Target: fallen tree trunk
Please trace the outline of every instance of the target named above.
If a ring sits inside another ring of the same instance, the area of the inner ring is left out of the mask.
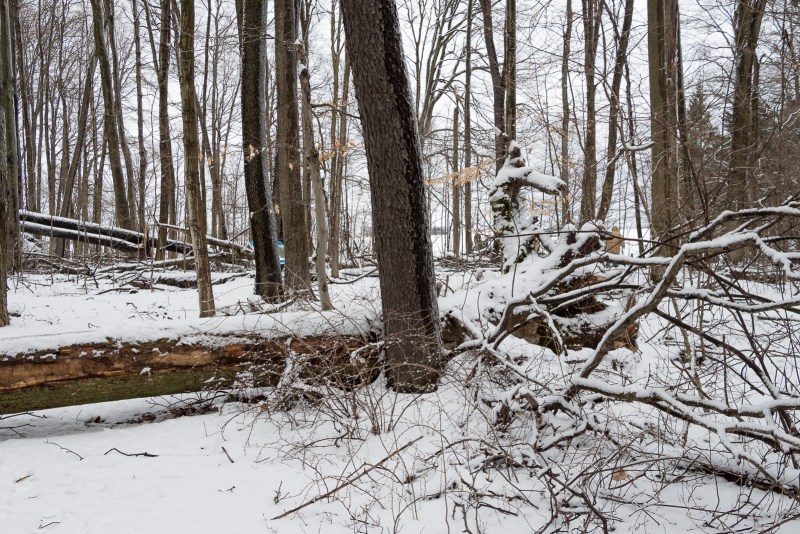
[[[23,231],[35,235],[54,237],[104,246],[125,252],[135,252],[145,247],[148,257],[153,249],[158,249],[160,245],[157,238],[143,233],[112,226],[106,226],[95,223],[55,216],[20,209],[19,216]],[[236,243],[207,236],[209,246],[219,249],[229,251],[243,257],[253,257],[253,251],[249,248]],[[191,243],[176,240],[168,239],[163,246],[164,250],[185,255],[191,254],[193,250]],[[186,229],[170,225],[164,225],[170,228],[186,232]]]
[[[79,230],[48,226],[36,223],[26,220],[21,220],[21,231],[29,234],[56,238],[60,238],[107,247],[124,252],[135,252],[139,250],[139,246],[132,242],[107,235],[103,235],[95,233],[86,233]]]
[[[53,351],[4,357],[0,361],[0,414],[17,413],[72,405],[230,388],[237,383],[250,387],[266,387],[276,385],[286,365],[286,358],[291,355],[294,363],[303,362],[305,380],[345,388],[372,381],[377,378],[380,368],[377,350],[360,352],[358,362],[349,357],[353,351],[368,345],[367,341],[354,337],[319,336],[296,339],[249,336],[221,336],[198,343],[186,343],[181,340],[167,339],[144,343],[119,343],[112,341],[102,344],[68,346]]]

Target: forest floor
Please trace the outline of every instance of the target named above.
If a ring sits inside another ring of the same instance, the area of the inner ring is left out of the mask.
[[[0,529],[7,533],[52,532],[91,534],[156,532],[173,533],[408,533],[587,532],[797,532],[794,501],[775,492],[740,485],[693,465],[693,457],[667,442],[624,433],[637,425],[651,433],[665,421],[645,407],[623,404],[606,410],[607,421],[623,421],[610,443],[576,433],[576,439],[542,446],[544,427],[558,423],[520,415],[508,425],[499,425],[497,409],[484,402],[491,387],[474,384],[482,365],[473,353],[465,352],[451,359],[438,391],[427,395],[399,395],[388,391],[382,379],[355,391],[331,390],[325,398],[284,395],[276,390],[240,390],[244,403],[210,393],[118,401],[0,417]],[[252,296],[252,279],[244,275],[214,286],[218,308],[230,315],[198,320],[196,290],[157,285],[152,289],[136,289],[120,278],[86,279],[72,276],[26,275],[13,281],[10,297],[13,325],[0,330],[0,357],[82,343],[139,342],[253,332],[265,335],[305,335],[334,331],[367,332],[377,314],[377,278],[365,277],[351,284],[332,284],[335,311],[322,314],[304,302],[270,315],[259,312]],[[662,324],[650,319],[641,325],[639,348],[632,366],[655,369],[667,349]],[[500,346],[503,352],[517,359],[551,352],[510,337]],[[716,443],[705,433],[686,429],[684,438],[712,451]],[[458,292],[467,280],[453,273],[446,282]],[[569,357],[580,360],[583,351],[575,350]]]

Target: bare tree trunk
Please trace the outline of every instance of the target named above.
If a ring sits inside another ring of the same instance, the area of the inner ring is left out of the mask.
[[[455,100],[453,123],[453,139],[452,168],[454,177],[452,187],[453,191],[452,202],[452,212],[453,226],[452,230],[453,240],[453,254],[457,263],[460,257],[461,227],[461,178],[458,174],[460,170],[459,159],[459,99],[456,93]]]
[[[73,155],[64,182],[62,194],[62,202],[58,214],[62,217],[72,217],[72,199],[75,181],[79,170],[81,157],[85,144],[89,110],[92,100],[94,88],[93,81],[96,64],[96,58],[92,56],[84,87],[84,91],[78,116],[77,133]],[[59,258],[65,255],[65,243],[62,239],[56,243],[56,254]]]
[[[181,90],[185,158],[184,163],[189,226],[195,255],[195,267],[197,275],[200,317],[214,316],[215,308],[206,240],[206,208],[203,203],[200,189],[199,162],[200,149],[197,128],[197,101],[194,84],[195,75],[194,56],[194,41],[195,23],[194,2],[190,0],[181,0],[181,25],[179,45],[179,74]]]
[[[116,44],[115,17],[115,5],[113,0],[105,0],[106,6],[106,18],[108,37],[107,43],[110,49],[111,59],[115,115],[118,129],[119,142],[125,166],[127,181],[127,195],[131,224],[131,229],[135,229],[137,225],[136,194],[136,180],[132,155],[128,143],[122,106],[122,81],[119,66],[119,57]]]
[[[509,139],[516,139],[516,77],[517,64],[516,53],[517,48],[516,29],[516,0],[506,0],[506,16],[505,21],[504,44],[505,51],[503,63],[505,94],[505,132]]]
[[[733,97],[731,116],[731,128],[732,132],[729,176],[727,190],[727,209],[738,210],[747,207],[749,202],[748,191],[755,185],[753,171],[755,167],[757,138],[753,134],[753,124],[757,119],[757,85],[755,81],[757,77],[758,63],[756,52],[762,20],[765,12],[767,0],[741,0],[736,3],[734,15],[734,64]]]
[[[569,133],[570,104],[569,93],[569,60],[571,44],[571,38],[573,23],[573,15],[572,0],[566,0],[566,26],[563,44],[561,78],[562,118],[561,119],[561,179],[566,185],[564,193],[561,198],[564,223],[568,224],[572,222],[570,203],[570,188]]]
[[[338,139],[333,140],[336,156],[333,165],[329,219],[330,235],[329,254],[331,258],[331,275],[338,278],[340,266],[342,194],[345,164],[345,152],[347,143],[349,82],[351,68],[349,56],[345,50],[343,81],[341,99],[341,104],[337,103],[337,109],[340,105]]]
[[[626,0],[622,29],[620,33],[616,34],[617,47],[610,96],[609,126],[608,133],[608,143],[606,153],[606,166],[601,194],[601,199],[596,218],[602,221],[606,219],[610,208],[615,178],[617,155],[617,144],[618,124],[620,112],[620,96],[623,73],[627,60],[627,51],[632,23],[633,9],[634,0]]]
[[[313,187],[317,244],[315,264],[319,290],[319,295],[322,311],[332,310],[333,306],[331,302],[325,265],[325,260],[328,244],[328,229],[326,219],[324,189],[321,176],[319,154],[314,143],[313,132],[313,121],[311,105],[311,95],[310,76],[307,65],[307,57],[300,74],[300,81],[302,92],[302,107],[304,144],[306,151],[306,156],[311,182]]]
[[[670,254],[669,247],[675,236],[675,226],[677,222],[678,180],[677,130],[678,124],[675,81],[677,80],[677,0],[648,0],[648,45],[651,111],[652,159],[651,238],[662,243],[657,252],[663,255]]]
[[[11,23],[8,2],[1,2],[0,7],[0,327],[8,325],[10,320],[7,308],[7,278],[8,266],[12,264],[14,239],[14,228],[19,228],[16,224],[16,211],[10,201],[12,191],[16,191],[18,174],[15,165],[17,161],[16,126],[16,112],[14,104],[13,65]]]
[[[493,88],[493,108],[495,132],[495,144],[496,172],[500,170],[504,164],[506,153],[506,144],[504,137],[506,130],[505,118],[506,77],[501,70],[494,41],[492,15],[492,0],[479,0],[483,16],[484,36]]]
[[[300,149],[299,116],[297,104],[297,61],[296,38],[296,17],[294,0],[275,0],[276,52],[276,74],[278,103],[277,126],[278,153],[276,170],[280,191],[280,205],[284,236],[285,258],[285,282],[287,287],[293,290],[306,291],[310,289],[310,276],[308,266],[308,232],[300,171]]]
[[[470,169],[472,165],[471,126],[472,75],[472,24],[474,0],[468,0],[467,10],[466,51],[464,114],[464,169]],[[464,215],[465,237],[465,251],[467,255],[471,255],[473,251],[472,220],[472,177],[468,176],[464,184]]]
[[[242,31],[242,73],[241,96],[245,186],[250,216],[250,225],[254,246],[256,270],[255,293],[268,301],[279,300],[282,295],[282,283],[278,252],[275,241],[275,225],[266,173],[263,134],[266,51],[266,44],[262,37],[266,27],[265,14],[266,1],[262,0],[245,0],[243,6]]]
[[[596,0],[582,0],[582,13],[585,43],[584,54],[584,70],[586,82],[586,136],[584,148],[584,171],[583,175],[580,217],[581,222],[592,220],[595,216],[597,172],[596,135],[596,96],[595,69],[602,13],[600,2]]]
[[[389,386],[400,392],[426,392],[435,389],[442,369],[440,324],[434,286],[434,274],[419,136],[406,68],[396,8],[394,0],[343,0],[342,4],[348,52],[353,61],[353,76],[361,114],[371,189],[373,224],[379,267],[388,381]]]
[[[109,160],[114,188],[115,212],[118,224],[122,227],[128,229],[133,229],[128,196],[126,192],[126,185],[123,173],[120,152],[120,142],[118,134],[111,67],[106,47],[103,26],[103,9],[99,0],[90,0],[93,12],[93,25],[95,44],[95,52],[99,62],[104,105],[104,135],[107,140]]]
[[[176,193],[175,172],[172,157],[171,130],[169,118],[169,100],[168,87],[170,56],[171,8],[171,0],[161,0],[161,23],[158,48],[156,52],[148,1],[144,3],[145,10],[152,51],[153,61],[157,76],[159,108],[158,107],[159,139],[160,187],[158,220],[159,224],[158,235],[158,243],[166,243],[168,236],[168,228],[163,225],[176,223]],[[156,252],[156,259],[162,261],[165,257],[165,251],[160,246]]]
[[[0,126],[0,136],[4,136],[5,150],[0,150],[1,166],[5,165],[5,177],[0,176],[0,195],[5,197],[5,213],[0,213],[0,233],[4,234],[4,242],[0,242],[0,264],[5,264],[5,270],[0,272],[0,310],[0,326],[8,323],[8,316],[3,319],[6,309],[5,302],[5,273],[12,272],[20,267],[21,255],[20,232],[16,214],[20,207],[20,183],[21,177],[17,133],[16,93],[14,71],[14,40],[11,19],[11,7],[9,2],[4,2],[0,9],[0,113],[5,115],[4,128]]]
[[[134,39],[136,60],[135,67],[135,78],[137,102],[137,124],[139,165],[138,174],[138,203],[139,213],[138,220],[141,232],[146,235],[147,233],[147,223],[145,213],[145,204],[147,161],[147,151],[145,146],[144,131],[143,103],[142,80],[142,58],[140,32],[140,22],[138,5],[140,0],[131,0],[132,4],[134,31]]]

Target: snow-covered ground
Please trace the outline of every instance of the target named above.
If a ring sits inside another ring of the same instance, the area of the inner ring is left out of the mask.
[[[759,532],[793,517],[793,501],[776,493],[735,484],[696,467],[707,460],[732,469],[745,467],[723,454],[717,437],[704,430],[674,423],[645,405],[600,403],[577,418],[568,413],[526,411],[528,390],[512,379],[515,373],[536,377],[536,401],[547,402],[547,389],[558,391],[591,352],[574,349],[565,357],[509,337],[499,349],[509,358],[492,367],[469,350],[452,359],[437,393],[419,396],[390,393],[381,380],[354,392],[330,389],[323,398],[298,399],[295,390],[261,391],[252,404],[211,399],[194,411],[203,395],[132,400],[64,408],[0,418],[0,532],[125,533],[393,533],[603,532],[602,516],[614,532]],[[164,287],[154,290],[125,287],[122,280],[29,275],[14,281],[9,301],[14,315],[12,327],[0,329],[0,354],[8,355],[78,343],[186,338],[221,333],[304,333],[369,329],[378,312],[376,278],[331,286],[337,311],[322,314],[305,302],[275,314],[245,313],[252,298],[252,278],[242,277],[214,286],[218,309],[239,314],[199,320],[195,290]],[[658,320],[649,319],[641,324],[639,352],[615,351],[600,376],[624,384],[642,384],[652,376],[668,376],[680,347],[664,343],[667,330]],[[474,322],[481,322],[479,297],[490,303],[487,288],[499,287],[496,274],[486,272],[479,283],[472,274],[446,276],[452,295],[441,300],[443,308],[461,303]],[[797,523],[778,524],[774,532],[796,533]],[[512,407],[506,422],[501,407]],[[470,291],[457,293],[469,281]]]

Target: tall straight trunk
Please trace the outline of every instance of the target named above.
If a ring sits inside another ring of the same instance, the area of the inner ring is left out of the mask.
[[[10,321],[7,304],[6,279],[9,265],[13,264],[14,232],[16,225],[11,222],[16,220],[16,211],[9,201],[13,192],[17,190],[16,122],[16,112],[14,103],[13,68],[11,21],[8,2],[2,2],[0,6],[0,327],[8,325]]]
[[[345,153],[347,141],[348,117],[349,82],[351,69],[349,55],[345,52],[341,99],[339,115],[338,139],[334,141],[336,153],[334,164],[331,187],[330,212],[329,216],[330,222],[330,235],[329,254],[331,258],[331,273],[334,278],[339,276],[341,249],[341,231],[342,197],[345,163]]]
[[[727,209],[738,210],[747,207],[750,200],[748,191],[755,186],[753,172],[756,162],[756,152],[757,139],[753,131],[753,125],[757,120],[757,83],[758,60],[756,52],[762,22],[766,7],[767,0],[738,0],[734,14],[734,63],[733,98],[731,114],[731,141],[730,164],[727,191]]]
[[[601,5],[598,0],[582,0],[582,13],[585,45],[584,52],[584,69],[586,84],[586,125],[584,149],[584,173],[583,173],[580,221],[584,222],[593,219],[595,215],[597,171],[596,136],[596,96],[595,69],[602,13]]]
[[[20,207],[20,162],[18,149],[17,128],[16,93],[14,71],[14,43],[11,7],[9,2],[4,2],[0,9],[0,108],[5,117],[4,128],[0,127],[0,136],[4,137],[5,149],[0,151],[0,156],[3,160],[0,166],[5,165],[5,177],[0,177],[0,195],[5,197],[5,213],[0,213],[0,234],[4,234],[0,243],[0,264],[4,264],[6,271],[0,271],[0,285],[5,286],[5,272],[10,272],[19,267],[21,259],[20,233],[17,212]],[[0,302],[0,327],[4,324],[3,315],[6,309],[4,302]],[[5,301],[5,287],[3,287],[0,301]],[[6,315],[5,324],[9,321]]]
[[[504,164],[506,148],[506,142],[504,136],[506,132],[505,115],[506,83],[507,78],[501,70],[494,41],[492,11],[492,0],[479,0],[483,18],[484,36],[493,88],[493,111],[495,131],[495,145],[496,171],[500,171]]]
[[[245,0],[243,5],[242,32],[242,80],[241,85],[242,131],[244,162],[245,186],[250,216],[250,225],[254,248],[256,270],[255,293],[268,301],[279,300],[282,294],[282,284],[279,258],[275,240],[275,222],[271,204],[271,193],[267,179],[264,148],[264,111],[266,44],[262,36],[266,28],[265,12],[266,0]]]
[[[505,106],[504,110],[505,116],[505,131],[507,136],[511,139],[516,139],[516,82],[517,77],[516,73],[517,69],[516,65],[517,61],[516,16],[516,0],[506,0],[506,16],[505,21],[504,44],[505,51],[504,58],[504,66]]]
[[[13,13],[17,70],[19,78],[18,89],[19,89],[22,120],[23,143],[25,158],[25,174],[24,187],[26,208],[35,211],[39,211],[38,200],[35,196],[36,192],[35,166],[36,142],[35,129],[36,131],[34,110],[30,94],[32,80],[27,76],[32,73],[25,71],[24,48],[22,41],[22,29],[19,14],[19,0],[14,0],[15,6]]]
[[[176,188],[171,139],[171,130],[169,116],[169,102],[168,83],[169,77],[171,26],[169,22],[171,18],[171,0],[161,0],[161,23],[158,48],[156,53],[148,2],[144,3],[158,85],[158,102],[160,187],[158,220],[159,224],[158,233],[158,243],[166,243],[169,233],[165,224],[171,224],[175,223],[176,201]],[[156,259],[162,261],[165,257],[165,252],[163,248],[159,248],[156,252]]]
[[[94,88],[93,81],[96,64],[96,59],[94,55],[90,60],[89,68],[87,72],[81,104],[78,115],[77,132],[73,154],[63,183],[62,202],[58,214],[62,217],[72,217],[72,200],[75,181],[80,167],[81,155],[85,146],[89,109],[92,103]],[[65,240],[61,239],[56,242],[56,255],[61,258],[65,253]]]
[[[622,29],[620,33],[616,35],[617,45],[610,95],[610,102],[608,136],[608,141],[606,153],[606,166],[601,193],[601,199],[596,218],[603,221],[606,219],[610,208],[615,178],[617,155],[617,138],[619,126],[621,81],[628,56],[627,52],[632,22],[634,0],[626,0]]]
[[[570,188],[569,135],[570,104],[569,93],[569,60],[571,45],[571,38],[573,23],[573,15],[572,0],[566,0],[566,25],[563,44],[561,71],[561,90],[562,106],[561,129],[561,179],[566,185],[565,190],[561,198],[564,223],[568,224],[572,222],[570,203]]]
[[[472,72],[472,24],[474,0],[468,0],[467,12],[466,51],[464,114],[464,169],[470,169],[472,165],[471,124]],[[467,255],[471,255],[473,251],[472,222],[472,176],[467,176],[464,185],[464,215],[465,237],[465,251]]]
[[[426,392],[435,389],[442,369],[441,346],[441,331],[434,285],[434,272],[419,134],[402,45],[398,16],[394,0],[342,0],[342,7],[348,52],[353,61],[353,76],[363,129],[371,192],[373,225],[378,262],[383,316],[388,385],[400,392]]]
[[[328,213],[328,222],[329,236],[327,253],[331,259],[331,271],[333,277],[339,277],[338,230],[333,223],[333,197],[336,190],[339,186],[337,182],[337,169],[338,161],[341,156],[339,151],[337,130],[338,124],[338,113],[340,102],[340,89],[339,85],[341,58],[341,17],[337,17],[337,0],[331,0],[330,35],[330,40],[332,75],[332,96],[330,134],[330,151],[332,155],[329,166],[330,198],[331,202]]]
[[[675,226],[677,222],[678,180],[677,130],[678,124],[675,80],[677,80],[677,0],[648,0],[648,47],[651,114],[651,133],[653,144],[652,152],[651,239],[658,241],[662,244],[656,252],[662,255],[670,255],[670,248],[676,244],[671,242],[675,237]]]
[[[109,47],[112,70],[113,90],[114,97],[113,101],[120,146],[125,165],[127,181],[127,199],[129,207],[131,229],[135,229],[137,222],[136,180],[132,155],[129,146],[125,129],[124,116],[122,106],[122,81],[119,66],[119,57],[116,46],[115,17],[115,5],[113,0],[106,0],[106,15],[108,38],[107,43]]]
[[[458,174],[460,170],[459,159],[459,99],[456,94],[453,122],[452,170],[454,174],[453,185],[452,208],[453,230],[453,255],[458,263],[461,252],[460,248],[461,236],[461,179]]]
[[[90,0],[93,13],[92,19],[95,44],[95,50],[100,68],[104,108],[104,135],[107,140],[109,160],[114,190],[115,213],[118,225],[127,229],[134,229],[130,212],[130,208],[120,152],[120,141],[118,135],[111,66],[106,47],[103,26],[103,9],[99,0]]]
[[[179,44],[179,75],[181,91],[183,125],[185,182],[188,212],[187,216],[195,258],[195,268],[197,277],[200,317],[214,316],[215,308],[206,240],[206,208],[203,203],[200,189],[199,162],[200,149],[197,128],[198,121],[196,108],[194,50],[195,19],[194,4],[193,0],[181,0],[181,20]]]
[[[310,76],[307,65],[307,57],[300,72],[300,81],[302,93],[302,106],[304,145],[306,152],[306,159],[313,188],[315,221],[316,225],[317,243],[315,265],[318,282],[319,296],[322,311],[332,310],[333,306],[331,302],[325,265],[325,259],[328,243],[328,228],[326,218],[324,189],[321,176],[319,153],[314,143],[313,130],[313,121],[311,103],[311,93]]]
[[[135,79],[137,103],[137,125],[139,165],[138,172],[138,219],[140,230],[143,234],[147,235],[147,223],[145,215],[145,207],[147,160],[147,153],[144,136],[143,98],[142,83],[142,57],[140,33],[140,27],[141,25],[138,5],[140,0],[131,0],[132,4],[133,22],[134,26],[135,62]],[[144,251],[146,247],[142,249]]]
[[[277,120],[277,139],[278,149],[276,170],[280,193],[280,207],[284,236],[285,258],[285,285],[292,290],[305,291],[310,288],[310,275],[308,267],[308,232],[301,178],[299,116],[297,102],[297,64],[296,35],[296,17],[294,0],[275,0],[276,51],[275,56],[278,107]]]

